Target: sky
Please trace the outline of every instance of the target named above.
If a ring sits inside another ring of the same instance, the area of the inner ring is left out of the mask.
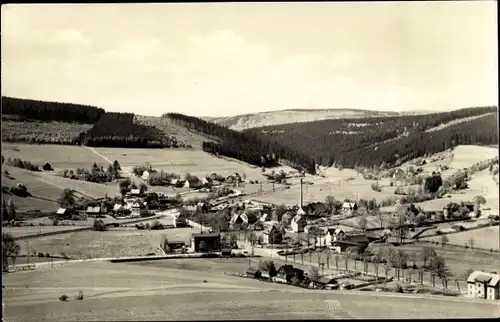
[[[450,2],[408,2],[230,3],[7,5],[1,7],[2,95],[43,100],[78,103],[102,107],[109,111],[126,112],[155,116],[168,112],[176,112],[198,116],[224,116],[287,109],[322,109],[353,108],[390,111],[428,110],[443,111],[467,107],[498,105],[498,49],[496,1],[456,1]]]

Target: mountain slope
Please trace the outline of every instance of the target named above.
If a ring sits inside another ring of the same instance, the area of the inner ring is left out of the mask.
[[[230,128],[236,130],[244,130],[246,129],[267,126],[301,122],[308,122],[331,119],[348,118],[378,117],[393,116],[400,115],[396,112],[370,111],[366,110],[346,109],[334,109],[312,110],[285,110],[265,112],[252,114],[239,115],[230,117],[210,118],[204,118],[207,120]]]
[[[382,163],[395,164],[430,153],[436,153],[460,144],[468,144],[489,145],[498,143],[498,111],[496,107],[485,107],[481,108],[470,108],[450,112],[408,116],[328,120],[271,126],[242,131],[251,133],[282,144],[300,152],[307,153],[313,157],[318,164],[329,166],[335,163],[342,166],[352,168],[356,166],[378,166]]]

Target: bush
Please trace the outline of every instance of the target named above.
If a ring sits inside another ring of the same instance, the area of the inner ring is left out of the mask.
[[[45,255],[41,252],[38,252],[38,257],[43,258],[44,256]]]
[[[150,229],[153,230],[160,230],[166,228],[157,220],[156,220],[150,225]]]
[[[59,298],[60,301],[67,301],[68,300],[68,296],[66,295],[61,295]]]
[[[107,230],[107,226],[104,223],[102,219],[96,219],[94,220],[93,229],[96,231],[105,231]]]
[[[56,218],[55,217],[52,221],[53,226],[57,226],[58,224],[58,219]]]
[[[49,253],[46,253],[45,256],[46,258],[50,258],[51,257]]]
[[[76,298],[78,300],[83,300],[84,296],[82,291],[80,290],[79,290],[77,295]]]
[[[379,192],[383,191],[382,190],[377,181],[376,183],[372,183],[371,186],[372,190]]]

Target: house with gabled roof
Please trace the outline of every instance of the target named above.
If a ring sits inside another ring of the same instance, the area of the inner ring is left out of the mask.
[[[304,232],[304,228],[305,228],[307,224],[307,221],[304,210],[301,214],[300,212],[301,208],[300,208],[296,216],[292,218],[291,225],[292,231],[297,233],[300,232]]]
[[[232,229],[240,225],[248,224],[248,216],[244,213],[235,213],[232,217],[230,221],[230,228]]]
[[[274,225],[273,225],[264,230],[264,231],[262,235],[262,243],[265,244],[281,244],[283,237],[283,233]]]
[[[357,203],[353,202],[344,202],[342,205],[342,211],[345,216],[353,214],[353,212],[357,210],[358,208],[358,207]]]
[[[467,293],[469,297],[479,298],[483,299],[494,300],[499,300],[500,288],[500,276],[497,272],[490,273],[482,271],[473,271],[469,276],[467,280],[468,288]]]

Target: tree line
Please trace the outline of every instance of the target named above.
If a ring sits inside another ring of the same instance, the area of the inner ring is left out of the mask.
[[[379,118],[375,117],[359,119],[341,119],[289,124],[250,129],[243,132],[258,135],[264,139],[284,145],[303,153],[309,153],[318,164],[329,166],[334,165],[352,168],[356,166],[378,166],[384,163],[388,165],[397,165],[410,159],[423,156],[427,153],[437,153],[461,144],[471,144],[486,145],[498,143],[498,135],[497,131],[498,115],[496,107],[486,107],[464,109],[452,112],[423,115]],[[483,115],[484,116],[466,122],[454,124],[435,131],[425,132],[441,124],[462,118]],[[484,115],[489,113],[496,113],[493,115]]]
[[[267,140],[262,140],[259,134],[251,133],[244,133],[232,130],[226,127],[194,117],[176,113],[169,113],[162,116],[170,118],[173,121],[189,129],[200,132],[209,137],[215,139],[216,142],[204,141],[202,147],[205,152],[227,156],[258,166],[271,167],[279,164],[279,159],[285,159],[308,172],[315,173],[315,161],[304,152],[299,152],[292,148],[281,144],[271,139]]]
[[[2,96],[2,114],[7,115],[15,115],[19,116],[23,119],[45,121],[59,121],[73,123],[93,124],[98,121],[101,116],[105,113],[104,109],[92,106],[77,104],[54,102],[17,98]]]

